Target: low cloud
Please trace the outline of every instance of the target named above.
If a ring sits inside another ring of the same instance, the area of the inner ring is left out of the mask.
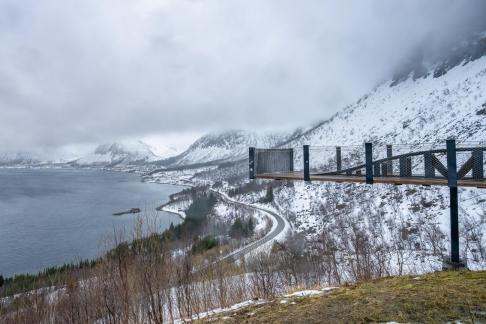
[[[117,138],[156,136],[176,133],[189,134],[231,128],[270,129],[303,125],[323,119],[354,100],[391,75],[418,47],[427,49],[429,54],[440,52],[471,31],[483,28],[486,5],[484,1],[403,0],[399,1],[373,0],[336,1],[244,0],[227,1],[217,0],[84,0],[0,0],[0,150],[24,150],[34,147],[56,147],[66,145],[106,142]]]

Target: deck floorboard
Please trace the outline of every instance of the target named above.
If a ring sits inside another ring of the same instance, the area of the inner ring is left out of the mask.
[[[447,186],[448,180],[444,178],[433,178],[411,177],[401,177],[395,176],[383,177],[381,176],[373,178],[374,183],[401,185],[408,185],[441,186]],[[365,183],[366,181],[364,176],[327,175],[316,175],[310,174],[310,181],[332,182],[347,183]],[[291,172],[289,173],[278,173],[262,174],[256,175],[256,179],[290,180],[304,180],[304,176],[303,172]],[[458,181],[458,186],[469,187],[486,188],[486,179],[482,180],[464,179]]]

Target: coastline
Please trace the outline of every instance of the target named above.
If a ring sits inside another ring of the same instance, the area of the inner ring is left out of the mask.
[[[170,195],[169,197],[169,201],[157,207],[156,206],[156,211],[163,211],[169,213],[174,214],[180,217],[182,219],[180,220],[185,220],[186,216],[185,212],[180,209],[171,208],[170,205],[176,203],[177,201],[178,200],[173,197],[177,194],[181,192],[180,191],[178,192]],[[189,185],[185,185],[186,187],[190,188],[194,187]],[[162,183],[161,183],[159,184],[164,184]]]
[[[155,209],[158,211],[162,211],[179,216],[181,220],[185,220],[186,216],[184,212],[181,212],[169,209],[168,208],[159,206],[158,208],[161,207],[160,209]]]

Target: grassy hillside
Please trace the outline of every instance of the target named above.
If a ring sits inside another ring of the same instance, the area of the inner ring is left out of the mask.
[[[325,295],[277,299],[268,303],[221,315],[216,318],[211,318],[211,322],[238,323],[340,323],[383,322],[394,321],[402,323],[410,322],[441,323],[458,320],[467,323],[486,322],[486,272],[475,272],[459,271],[457,272],[439,272],[417,277],[413,276],[393,277],[341,287]]]

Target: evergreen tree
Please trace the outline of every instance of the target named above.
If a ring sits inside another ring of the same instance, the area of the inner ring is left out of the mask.
[[[201,253],[211,249],[219,245],[219,243],[214,237],[210,236],[205,236],[204,238],[200,239],[195,239],[195,240],[192,247],[192,252],[195,253]]]
[[[272,202],[274,201],[273,188],[271,185],[267,187],[266,198],[267,202]]]
[[[249,237],[253,234],[254,230],[254,223],[252,218],[250,217],[248,221],[246,222],[239,218],[236,219],[230,229],[229,234],[230,236],[234,238]]]
[[[243,224],[240,218],[237,218],[231,227],[229,234],[232,237],[236,238],[240,238],[243,234]]]
[[[253,234],[254,232],[254,224],[253,219],[254,218],[250,217],[248,223],[248,232],[249,236]]]
[[[260,199],[260,202],[265,203],[270,203],[274,201],[273,188],[270,184],[267,188],[265,197],[264,197]]]

